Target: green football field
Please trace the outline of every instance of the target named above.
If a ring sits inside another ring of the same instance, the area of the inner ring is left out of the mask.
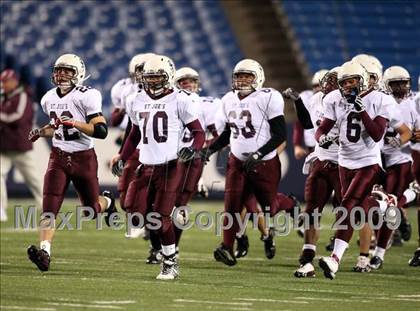
[[[236,266],[228,267],[214,260],[212,253],[222,238],[215,235],[214,228],[207,231],[192,229],[184,233],[181,243],[180,278],[174,281],[158,281],[154,279],[159,272],[159,265],[145,265],[145,259],[148,253],[148,244],[142,239],[130,240],[124,239],[124,231],[111,230],[105,227],[102,231],[95,230],[95,223],[91,222],[80,231],[58,231],[52,249],[53,254],[50,272],[42,273],[27,259],[26,249],[29,244],[39,244],[37,231],[14,230],[13,208],[9,208],[9,222],[1,224],[1,310],[201,310],[382,310],[420,310],[420,268],[409,267],[407,263],[417,245],[417,227],[415,221],[415,209],[411,208],[409,212],[414,231],[412,239],[401,247],[393,247],[387,253],[383,270],[361,275],[350,271],[358,255],[355,235],[335,280],[326,279],[317,266],[317,277],[309,279],[297,279],[293,276],[303,241],[294,231],[289,236],[276,238],[277,254],[273,260],[266,260],[257,230],[249,230],[251,248],[248,256],[240,260]],[[330,210],[325,210],[317,256],[326,255],[325,246],[331,233],[329,229],[333,218]],[[199,211],[210,211],[214,213],[222,210],[222,202],[192,202],[194,215]],[[76,201],[66,200],[64,210],[71,210]],[[14,201],[10,204],[26,205],[24,201]]]

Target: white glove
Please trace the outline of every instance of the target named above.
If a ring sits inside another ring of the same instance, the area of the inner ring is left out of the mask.
[[[386,143],[393,147],[393,148],[397,148],[397,149],[401,147],[401,142],[399,138],[395,136],[396,137],[385,137],[385,139]]]
[[[327,149],[330,148],[328,147],[334,143],[337,143],[338,145],[338,136],[325,135],[325,134],[321,136],[318,143],[320,147]]]
[[[298,92],[297,92],[292,88],[287,88],[286,90],[282,92],[283,96],[287,98],[291,99],[295,101],[299,99],[299,97],[300,97]]]

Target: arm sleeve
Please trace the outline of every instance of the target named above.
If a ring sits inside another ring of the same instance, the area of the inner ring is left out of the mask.
[[[303,128],[300,122],[296,121],[294,124],[293,131],[293,145],[296,146],[303,146],[304,129]]]
[[[375,117],[376,118],[372,120],[366,111],[364,111],[360,113],[361,119],[369,135],[375,142],[379,142],[382,138],[384,134],[388,121],[383,116],[379,116]]]
[[[334,125],[336,121],[328,118],[324,118],[322,121],[315,134],[315,138],[318,143],[320,137],[329,133],[329,132],[332,128]]]
[[[112,126],[116,127],[120,125],[123,120],[125,115],[125,111],[124,109],[116,108],[112,111],[111,116],[111,126]]]
[[[131,155],[136,149],[137,146],[140,141],[141,137],[141,133],[139,128],[137,125],[133,125],[129,135],[128,136],[125,142],[121,152],[120,154],[120,158],[125,161],[127,161]]]
[[[314,127],[313,126],[310,115],[303,102],[301,98],[300,98],[294,102],[298,119],[304,129],[311,129]]]
[[[196,151],[202,148],[203,145],[205,140],[205,134],[199,121],[198,120],[194,120],[194,121],[187,124],[186,126],[190,132],[193,138],[193,142],[191,146]]]
[[[223,131],[217,138],[209,147],[210,151],[213,153],[219,150],[220,150],[228,145],[230,141],[230,136],[231,132],[230,127],[226,124],[225,128]]]
[[[264,156],[274,150],[281,144],[285,141],[287,136],[286,129],[286,125],[285,120],[283,115],[280,115],[268,121],[269,125],[270,125],[271,137],[268,142],[258,149],[259,152]]]

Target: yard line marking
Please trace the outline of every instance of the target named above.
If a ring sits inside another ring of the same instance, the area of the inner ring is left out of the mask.
[[[232,307],[228,309],[231,310],[249,310],[247,311],[251,310],[255,310],[254,309],[245,307]]]
[[[388,297],[376,297],[376,299],[386,300],[390,300],[405,301],[416,302],[420,302],[420,301],[419,297],[418,299],[412,298],[404,298]]]
[[[346,298],[341,299],[337,298],[331,298],[313,297],[293,297],[296,299],[317,300],[322,301],[332,301],[349,302],[354,302],[356,299],[344,299]],[[358,299],[356,300],[359,302],[363,302],[368,303],[372,301],[367,300],[362,300]]]
[[[85,304],[79,303],[78,304],[74,303],[66,303],[60,302],[62,303],[55,303],[49,302],[45,304],[57,306],[65,306],[83,308],[87,308],[112,309],[123,309],[122,307],[114,306],[96,305]]]
[[[246,301],[263,302],[271,302],[288,303],[305,304],[309,304],[308,303],[307,301],[295,301],[287,300],[273,299],[255,298],[232,298],[232,300]]]
[[[404,298],[420,298],[420,295],[398,295],[395,297]]]
[[[232,302],[214,301],[205,301],[201,300],[183,299],[175,299],[172,301],[176,302],[180,302],[195,303],[212,304],[231,305],[237,305],[248,306],[252,306],[252,303],[242,302]]]
[[[97,304],[132,304],[137,302],[138,301],[130,300],[123,300],[119,301],[117,300],[113,300],[111,301],[92,301],[92,303]]]
[[[24,310],[41,311],[56,311],[56,309],[54,308],[36,308],[32,307],[16,306],[12,306],[2,305],[1,304],[0,309],[13,309]]]

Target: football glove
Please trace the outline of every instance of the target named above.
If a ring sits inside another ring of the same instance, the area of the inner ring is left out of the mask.
[[[257,151],[258,152],[248,153],[242,153],[242,155],[247,156],[247,158],[244,163],[243,165],[246,172],[249,173],[255,170],[255,169],[262,161],[263,156],[261,153]]]
[[[120,177],[122,176],[125,163],[125,161],[121,160],[116,161],[112,166],[112,174],[115,176]]]
[[[193,159],[195,155],[196,152],[195,151],[192,147],[183,147],[178,153],[178,159],[182,162],[187,162]]]
[[[56,120],[56,122],[58,125],[62,125],[68,127],[73,128],[75,124],[75,120],[67,116],[61,116],[60,118]]]
[[[143,164],[139,164],[136,169],[135,171],[135,175],[138,176],[140,176],[141,170],[142,170]]]
[[[401,142],[399,138],[395,136],[396,137],[385,137],[385,142],[391,146],[391,147],[396,148],[400,148],[401,146]]]
[[[356,97],[353,104],[355,109],[357,112],[361,112],[365,110],[365,106],[364,105],[361,97],[360,96],[356,96]]]
[[[33,129],[29,132],[28,136],[28,140],[32,141],[30,142],[35,142],[37,140],[41,137],[40,134],[40,129]]]
[[[286,98],[287,98],[291,99],[295,101],[299,99],[300,96],[299,93],[292,88],[287,88],[286,90],[282,92],[283,96]]]
[[[201,149],[198,154],[201,159],[204,163],[208,162],[210,157],[213,153],[209,147],[207,147],[202,149]]]
[[[327,135],[323,134],[325,135],[321,135],[321,136],[318,143],[320,147],[325,148],[323,149],[328,149],[333,143],[337,143],[338,145],[338,136]]]

